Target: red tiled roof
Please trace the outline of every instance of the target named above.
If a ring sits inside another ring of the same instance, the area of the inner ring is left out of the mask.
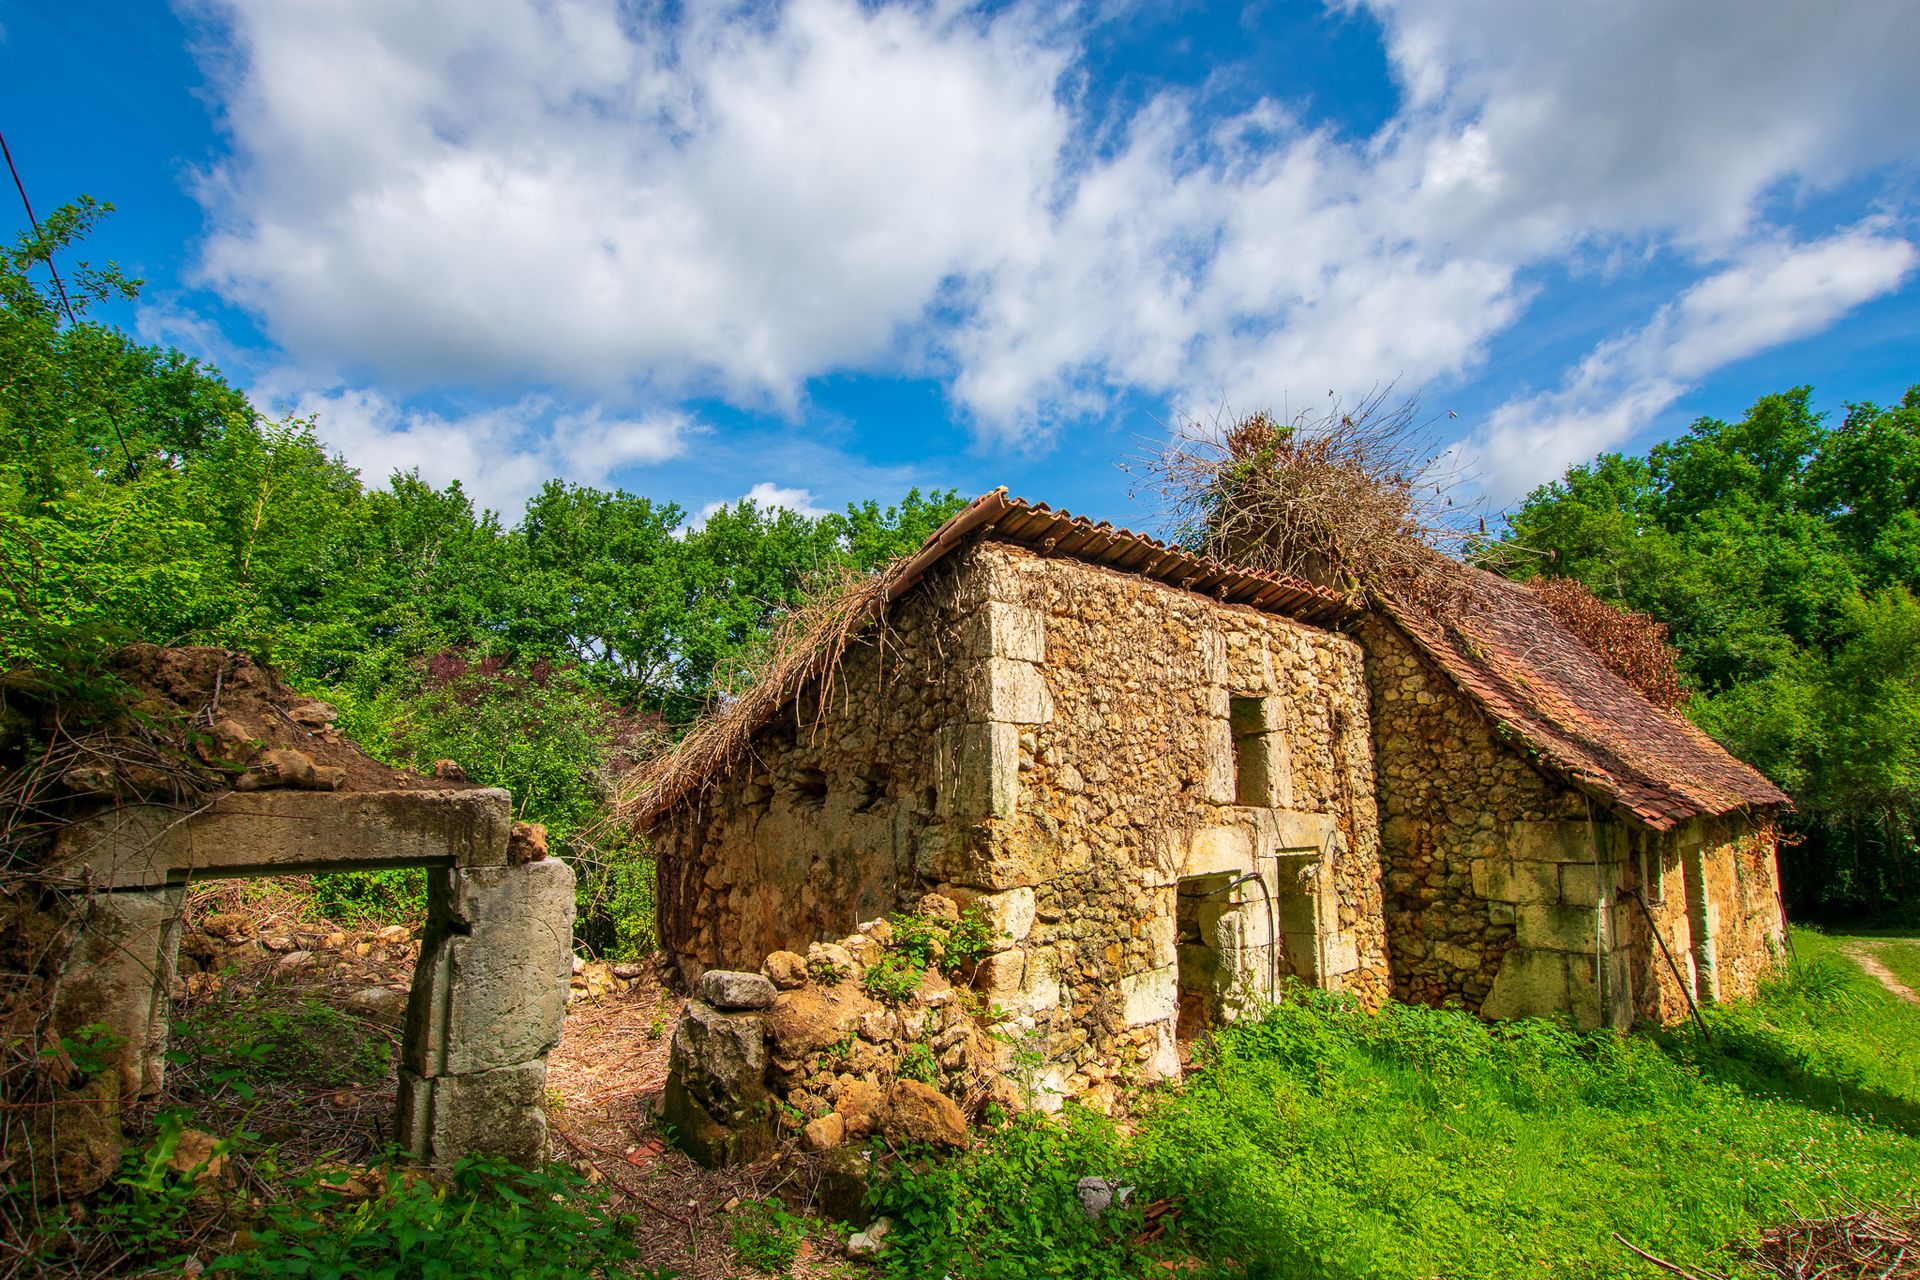
[[[1457,617],[1445,622],[1401,604],[1382,601],[1384,612],[1506,733],[1534,749],[1547,767],[1655,830],[1668,830],[1692,818],[1789,803],[1786,794],[1681,716],[1655,707],[1610,669],[1523,586],[1471,567],[1452,565],[1462,578]]]

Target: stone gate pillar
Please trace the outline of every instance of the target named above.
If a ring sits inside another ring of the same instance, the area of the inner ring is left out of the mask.
[[[563,861],[543,859],[517,864],[436,869],[430,873],[430,916],[410,996],[399,1084],[398,1133],[400,1144],[415,1159],[440,1165],[469,1153],[496,1155],[524,1164],[536,1164],[546,1156],[545,1057],[559,1042],[571,975],[574,874]]]

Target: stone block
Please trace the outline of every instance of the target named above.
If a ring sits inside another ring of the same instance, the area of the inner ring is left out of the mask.
[[[1154,968],[1175,963],[1178,934],[1178,925],[1170,895],[1164,895],[1164,908],[1153,912],[1146,921],[1147,937],[1150,960]]]
[[[1204,828],[1195,833],[1188,845],[1180,872],[1180,878],[1244,872],[1253,869],[1254,847],[1253,833],[1249,828],[1235,825]]]
[[[1018,725],[1046,724],[1052,720],[1054,711],[1052,695],[1041,668],[1030,662],[994,657],[974,662],[968,673],[965,703],[969,720]]]
[[[563,861],[548,859],[516,866],[482,867],[440,873],[447,887],[447,918],[440,928],[431,919],[423,955],[424,974],[416,973],[409,1022],[416,1007],[439,1016],[437,1027],[430,1022],[408,1036],[408,1065],[422,1075],[456,1075],[493,1070],[544,1057],[558,1042],[565,1013],[572,958],[573,872]],[[443,990],[421,992],[422,977]]]
[[[697,1000],[687,1001],[670,1045],[669,1069],[697,1097],[712,1109],[729,1112],[766,1095],[768,1018],[758,1013],[726,1013]]]
[[[1569,998],[1567,965],[1568,957],[1561,953],[1536,951],[1515,947],[1506,952],[1481,1011],[1484,1016],[1495,1019],[1551,1016],[1567,1008]]]
[[[1565,821],[1516,821],[1508,825],[1506,836],[1507,851],[1514,860],[1565,863],[1594,861],[1594,841],[1596,834],[1585,820]]]
[[[1034,889],[1030,886],[1022,886],[998,892],[989,892],[967,886],[942,884],[939,891],[963,909],[971,907],[980,911],[995,933],[993,949],[1004,950],[1022,942],[1030,935],[1035,921],[1036,901]]]
[[[1237,798],[1237,765],[1233,738],[1229,722],[1225,718],[1208,721],[1204,729],[1205,772],[1201,780],[1202,796],[1208,803],[1231,806]]]
[[[1434,945],[1434,957],[1455,969],[1471,972],[1478,972],[1482,964],[1482,955],[1478,948],[1443,941]]]
[[[1602,875],[1607,869],[1590,863],[1582,864],[1567,863],[1559,866],[1560,884],[1560,900],[1567,905],[1591,907],[1596,906],[1600,900]]]
[[[985,658],[994,657],[1031,663],[1042,663],[1045,659],[1045,614],[1031,607],[988,599],[970,611],[959,628],[962,653],[969,658]]]
[[[1625,958],[1616,953],[1605,958],[1604,990],[1593,954],[1567,957],[1569,1008],[1577,1026],[1584,1030],[1592,1030],[1600,1027],[1629,1028],[1633,1022],[1631,987]]]
[[[189,871],[198,877],[291,874],[319,870],[352,870],[355,865],[501,865],[507,863],[512,826],[510,795],[502,789],[475,789],[456,791],[325,792],[277,790],[227,794],[187,822],[166,806],[126,805],[63,829],[56,842],[48,870],[76,876],[90,870],[94,883],[111,888],[159,887]]]
[[[1361,967],[1357,941],[1351,934],[1342,934],[1327,939],[1323,945],[1324,965],[1323,977],[1329,979],[1354,972]]]
[[[1332,814],[1294,809],[1284,806],[1260,811],[1255,815],[1258,851],[1262,857],[1280,854],[1288,857],[1316,855],[1329,848],[1330,843],[1337,843],[1336,819]]]
[[[1481,898],[1518,904],[1525,903],[1551,904],[1560,901],[1559,867],[1555,863],[1525,862],[1493,858],[1481,858],[1472,860],[1469,868],[1472,890]]]
[[[1061,987],[1054,954],[1046,949],[1028,953],[1024,992],[1019,1002],[1019,1012],[1038,1013],[1057,1008],[1061,1002]]]
[[[168,948],[177,941],[179,891],[99,893],[78,901],[80,937],[64,968],[52,1024],[63,1037],[95,1024],[106,1026],[120,1041],[112,1055],[115,1097],[130,1100],[146,1092],[149,1057],[156,1036],[164,1047],[164,1021],[156,1028],[156,1013],[163,1019],[170,1011],[164,982],[173,962]]]
[[[1531,903],[1518,906],[1516,941],[1520,947],[1576,953],[1591,953],[1595,946],[1596,915],[1592,909],[1547,903]]]
[[[981,960],[973,977],[972,985],[975,990],[1004,1006],[1018,999],[1023,991],[1025,972],[1025,952],[1016,949],[990,954]]]
[[[1129,1026],[1140,1026],[1174,1017],[1177,1008],[1178,970],[1171,965],[1120,978],[1119,985],[1123,1022]]]
[[[1012,723],[969,723],[942,725],[935,733],[935,770],[938,816],[966,823],[1011,818],[1017,809],[1019,782],[1019,729]]]
[[[424,1078],[404,1069],[401,1073],[399,1117],[403,1128],[398,1140],[414,1157],[434,1165],[445,1165],[471,1153],[494,1156],[534,1168],[546,1159],[548,1130],[545,1113],[546,1063],[542,1060],[469,1074]]]
[[[703,973],[695,986],[694,997],[718,1010],[744,1010],[763,1009],[772,1005],[776,996],[775,984],[768,978],[757,973],[712,969]]]

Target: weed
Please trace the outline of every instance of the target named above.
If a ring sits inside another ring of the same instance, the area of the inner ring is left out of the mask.
[[[806,1233],[806,1219],[789,1212],[776,1197],[743,1202],[735,1211],[730,1222],[731,1244],[736,1257],[742,1264],[760,1271],[782,1276],[789,1275]]]
[[[830,986],[841,982],[848,976],[845,969],[823,956],[816,955],[808,959],[806,967],[809,977],[817,983]]]
[[[191,1066],[207,1085],[234,1087],[237,1093],[254,1078],[267,1079],[282,1087],[321,1089],[378,1082],[385,1076],[391,1049],[386,1039],[346,1014],[314,998],[304,998],[290,1004],[278,1004],[265,992],[209,1004],[173,1021],[171,1033],[175,1045],[167,1056],[176,1066]]]
[[[897,1070],[897,1076],[936,1086],[939,1080],[939,1068],[931,1046],[924,1042],[916,1042],[907,1046],[901,1056]]]
[[[868,966],[862,974],[861,985],[866,994],[885,1004],[898,1005],[908,1002],[920,984],[923,972],[900,955],[889,952],[873,964]]]

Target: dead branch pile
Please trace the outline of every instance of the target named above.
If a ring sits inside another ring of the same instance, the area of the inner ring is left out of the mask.
[[[1877,1208],[1843,1193],[1846,1212],[1811,1218],[1795,1215],[1791,1220],[1765,1229],[1756,1240],[1732,1244],[1727,1250],[1744,1265],[1739,1274],[1757,1274],[1782,1280],[1920,1280],[1920,1202]],[[1612,1237],[1632,1253],[1668,1273],[1690,1280],[1734,1280],[1728,1273],[1685,1267],[1639,1248],[1616,1232]]]
[[[1459,588],[1452,561],[1434,549],[1463,546],[1473,536],[1468,511],[1451,493],[1457,482],[1412,400],[1390,408],[1383,390],[1348,408],[1337,403],[1323,415],[1300,413],[1284,423],[1265,411],[1207,428],[1193,424],[1148,464],[1165,518],[1179,541],[1229,563],[1298,576],[1335,589],[1378,591],[1412,603],[1441,599]]]
[[[756,734],[775,719],[791,700],[797,728],[805,723],[808,692],[814,694],[813,715],[817,721],[831,693],[831,674],[838,668],[850,640],[881,617],[909,562],[905,557],[870,575],[846,569],[824,580],[781,620],[758,659],[743,663],[719,697],[719,708],[703,717],[677,747],[638,772],[623,790],[614,817],[620,823],[643,823],[714,778],[747,753]]]
[[[1766,1230],[1756,1242],[1739,1246],[1736,1253],[1764,1274],[1789,1280],[1913,1280],[1920,1277],[1920,1204],[1878,1209],[1855,1202],[1851,1212],[1818,1219],[1798,1218]]]
[[[1528,584],[1541,605],[1571,632],[1580,638],[1609,669],[1656,706],[1669,711],[1678,709],[1690,695],[1677,669],[1678,650],[1668,641],[1669,627],[1645,614],[1601,600],[1586,584],[1572,578],[1536,579]]]

